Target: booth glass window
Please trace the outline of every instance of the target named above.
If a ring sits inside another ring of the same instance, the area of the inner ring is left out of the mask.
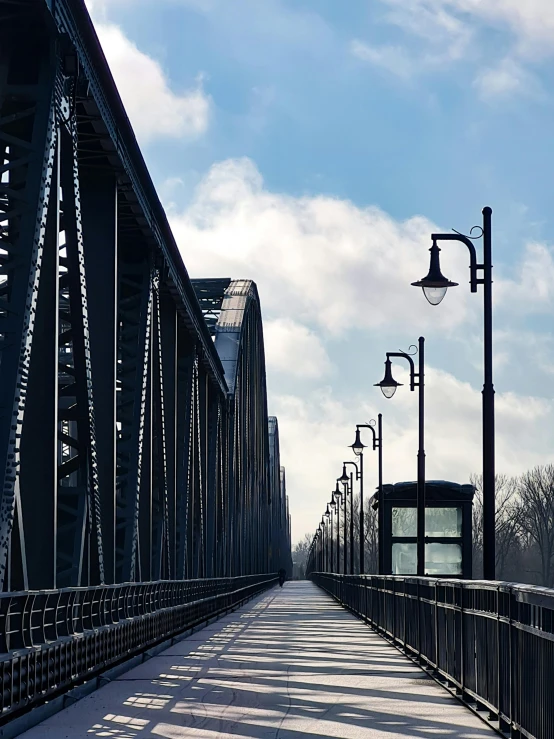
[[[417,574],[417,544],[404,542],[400,543],[392,543],[392,575],[413,575]]]
[[[425,512],[425,575],[462,575],[462,508],[457,506],[427,506]],[[412,506],[392,506],[392,574],[401,575],[412,575],[417,573],[417,509]]]
[[[461,543],[457,544],[451,543],[427,543],[425,547],[425,574],[430,576],[437,575],[462,575],[462,548]]]
[[[425,537],[436,538],[452,537],[461,538],[462,534],[462,507],[426,507],[425,514]]]
[[[392,537],[417,537],[417,512],[416,508],[410,507],[392,507]]]

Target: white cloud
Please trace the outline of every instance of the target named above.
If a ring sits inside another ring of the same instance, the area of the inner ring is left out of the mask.
[[[474,82],[482,98],[486,100],[499,97],[509,96],[515,93],[520,93],[536,97],[542,94],[540,84],[521,64],[510,58],[506,58],[493,66],[480,71]]]
[[[350,50],[353,55],[364,61],[374,64],[405,80],[410,79],[422,73],[440,70],[450,63],[463,57],[472,39],[472,30],[467,24],[435,3],[416,0],[401,2],[394,0],[381,0],[389,9],[385,17],[388,22],[401,28],[417,41],[409,45],[388,45],[374,46],[358,40],[351,41]]]
[[[473,38],[473,32],[471,28],[463,19],[448,11],[448,0],[444,2],[431,0],[400,0],[382,0],[391,9],[387,17],[390,22],[402,28],[414,36],[418,37],[423,43],[425,58],[445,61],[458,59],[466,52]]]
[[[380,0],[391,9],[391,19],[411,32],[424,36],[441,29],[454,38],[469,33],[476,20],[497,28],[508,27],[517,38],[522,48],[530,52],[533,46],[537,52],[537,44],[542,45],[544,52],[553,53],[550,44],[554,37],[554,4],[549,0],[462,0]]]
[[[353,40],[350,49],[354,56],[363,61],[369,62],[401,78],[408,79],[414,74],[414,63],[404,48],[400,46],[385,45],[376,47],[362,42],[358,40]]]
[[[272,409],[279,417],[281,455],[287,467],[294,541],[300,539],[304,533],[315,531],[343,461],[354,457],[348,447],[354,440],[355,424],[366,422],[380,411],[383,415],[383,475],[385,483],[416,479],[417,429],[417,392],[410,392],[405,385],[388,401],[383,399],[376,388],[367,388],[363,396],[345,396],[339,401],[330,389],[319,389],[306,397],[278,396],[272,398]],[[446,479],[463,483],[468,481],[470,474],[481,472],[481,392],[445,372],[428,367],[426,371],[426,479]],[[518,396],[512,393],[496,393],[496,467],[499,472],[516,475],[535,465],[554,461],[551,430],[554,422],[554,405],[538,398]],[[365,456],[365,491],[366,501],[377,487],[377,455],[368,449]],[[407,373],[398,366],[394,369],[399,381],[408,382]]]
[[[548,312],[554,307],[554,253],[553,249],[544,244],[531,242],[526,245],[522,259],[515,271],[515,277],[511,279],[504,278],[495,283],[495,301],[498,306],[519,315]]]
[[[266,190],[259,171],[249,159],[225,161],[213,167],[201,182],[187,209],[168,213],[190,275],[195,276],[248,276],[257,282],[262,303],[270,389],[283,387],[282,376],[286,372],[287,391],[270,392],[269,411],[279,417],[282,456],[287,472],[295,539],[314,529],[353,439],[354,423],[367,421],[381,409],[384,413],[386,481],[415,479],[417,436],[417,394],[404,387],[388,402],[372,385],[382,368],[382,356],[375,356],[375,346],[384,332],[396,339],[391,348],[410,343],[421,333],[428,335],[431,352],[450,336],[473,343],[462,352],[481,358],[482,302],[470,293],[464,278],[469,273],[466,248],[445,245],[440,254],[444,273],[461,284],[438,309],[428,305],[420,292],[408,284],[427,273],[429,234],[438,227],[420,216],[399,223],[378,208],[360,208],[347,201],[320,196],[296,198]],[[444,478],[462,482],[481,469],[481,390],[449,374],[429,366],[426,370],[427,478]],[[554,406],[548,401],[496,390],[497,470],[513,475],[552,459]],[[525,305],[527,310],[550,309],[554,291],[554,258],[546,246],[530,243],[515,274],[508,280],[495,276],[495,297],[505,322],[494,327],[501,333],[505,367],[522,350],[516,330],[510,330],[510,316],[518,316]],[[349,384],[342,377],[354,345],[356,361],[367,367],[367,385]],[[376,484],[376,458],[368,452],[366,492]],[[406,371],[400,362],[394,372],[400,382],[408,383]],[[329,359],[324,346],[340,347]],[[306,394],[306,378],[313,383]]]
[[[118,26],[105,21],[107,7],[101,0],[89,1],[87,5],[95,23],[95,28],[133,128],[141,144],[162,137],[178,138],[183,137],[193,138],[205,133],[209,125],[211,100],[203,89],[201,75],[197,79],[193,88],[182,92],[173,91],[160,63],[138,49]]]
[[[426,219],[417,216],[399,224],[378,208],[360,208],[349,202],[325,196],[295,198],[264,189],[262,177],[250,159],[227,160],[214,166],[200,184],[190,205],[184,212],[169,211],[170,220],[189,272],[196,276],[246,274],[258,283],[263,308],[271,317],[286,315],[335,335],[360,329],[404,325],[418,331],[430,325],[439,326],[447,331],[463,322],[475,307],[465,290],[454,291],[445,310],[434,310],[410,283],[427,273],[431,232],[437,227]],[[467,274],[467,255],[460,249],[444,249],[444,274]]]
[[[296,377],[313,379],[320,378],[328,374],[331,368],[331,364],[326,351],[319,337],[305,326],[299,324],[290,318],[279,318],[264,321],[264,340],[266,364],[269,372],[276,372],[285,373]]]
[[[376,47],[357,40],[351,43],[351,52],[359,58],[386,69],[400,78],[409,79],[424,72],[439,71],[452,62],[461,61],[482,67],[476,76],[474,84],[484,98],[496,98],[524,94],[539,97],[545,94],[539,83],[522,62],[535,61],[553,54],[554,28],[554,3],[547,0],[380,0],[387,10],[384,17],[387,22],[401,28],[406,34],[406,42],[402,45]],[[490,42],[490,28],[497,30],[506,30],[511,34],[512,42],[509,53],[502,58],[495,58],[495,43]]]
[[[539,50],[545,53],[552,54],[552,42],[554,38],[554,4],[549,0],[527,0],[523,2],[519,0],[437,0],[431,0],[431,4],[446,6],[460,12],[468,14],[481,19],[487,23],[495,26],[506,25],[518,39],[521,51],[534,56]]]

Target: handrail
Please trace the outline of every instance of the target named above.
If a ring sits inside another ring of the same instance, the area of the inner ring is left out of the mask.
[[[162,581],[0,594],[0,669],[4,677],[4,690],[0,692],[0,723],[17,711],[32,707],[86,679],[90,678],[154,645],[226,611],[276,583],[278,577],[273,573],[226,578],[180,581]]]
[[[504,582],[454,580],[410,577],[311,573],[311,579],[444,683],[473,710],[486,712],[481,716],[500,732],[532,739],[554,738],[554,704],[547,688],[554,682],[554,590],[536,586]]]

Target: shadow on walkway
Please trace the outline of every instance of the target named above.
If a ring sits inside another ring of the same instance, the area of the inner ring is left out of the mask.
[[[101,737],[116,739],[184,739],[188,737],[250,739],[298,739],[311,737],[364,738],[443,737],[447,739],[481,739],[496,734],[389,644],[310,582],[292,582],[258,597],[243,608],[187,638],[26,733],[21,739],[93,739]]]

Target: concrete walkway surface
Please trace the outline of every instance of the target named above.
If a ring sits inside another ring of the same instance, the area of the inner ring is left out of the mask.
[[[100,736],[112,739],[183,739],[188,736],[206,739],[305,739],[316,737],[397,739],[401,737],[459,739],[488,739],[497,735],[414,664],[310,582],[291,582],[262,594],[237,611],[186,638],[34,728],[21,735],[24,739],[92,739]]]

